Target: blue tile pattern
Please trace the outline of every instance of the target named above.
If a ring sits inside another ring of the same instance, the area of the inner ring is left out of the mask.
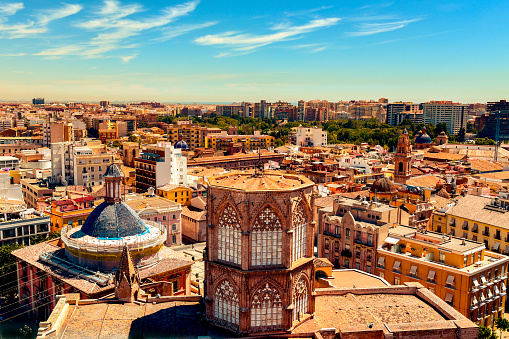
[[[121,238],[129,236],[139,235],[149,231],[142,220],[133,209],[123,202],[112,203],[104,202],[97,206],[88,217],[82,227],[81,231],[87,235],[98,238]]]

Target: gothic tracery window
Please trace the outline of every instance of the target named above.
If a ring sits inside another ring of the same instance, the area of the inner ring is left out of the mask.
[[[305,256],[306,251],[307,229],[307,224],[306,217],[301,203],[295,208],[292,219],[293,233],[293,245],[292,262],[300,258]]]
[[[215,293],[214,310],[214,317],[218,319],[227,323],[239,326],[239,300],[238,296],[233,287],[228,280],[224,280],[217,288]]]
[[[308,313],[308,290],[307,286],[306,281],[302,276],[295,285],[293,293],[293,303],[294,307],[293,320],[298,320],[299,314],[302,315]]]
[[[282,325],[282,316],[283,312],[282,305],[282,300],[278,290],[267,283],[265,286],[260,288],[254,295],[251,305],[251,327],[278,327]]]
[[[255,221],[252,231],[251,238],[252,243],[251,247],[252,265],[254,266],[277,265],[282,263],[282,226],[280,221],[276,214],[270,207],[266,207],[258,216]]]
[[[220,217],[218,227],[218,259],[239,265],[241,264],[241,227],[236,213],[234,209],[230,204],[223,211]]]

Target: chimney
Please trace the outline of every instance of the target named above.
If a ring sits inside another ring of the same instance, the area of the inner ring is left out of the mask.
[[[449,240],[452,240],[452,234],[449,234]]]
[[[462,238],[462,245],[466,245],[466,243],[465,238]]]

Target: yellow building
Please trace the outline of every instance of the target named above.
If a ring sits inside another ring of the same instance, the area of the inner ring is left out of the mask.
[[[492,326],[494,319],[501,317],[504,310],[507,278],[507,265],[509,261],[509,257],[487,251],[482,243],[466,240],[451,236],[447,236],[433,232],[419,232],[414,228],[403,226],[399,226],[390,231],[382,246],[377,249],[378,255],[377,268],[379,276],[395,285],[401,285],[407,282],[419,282],[468,318],[480,325]]]
[[[51,232],[60,232],[63,226],[71,225],[74,227],[83,225],[83,224],[88,216],[94,209],[94,198],[88,195],[79,198],[59,200],[52,201],[51,206],[50,218],[51,222]]]
[[[221,134],[212,135],[205,137],[205,147],[220,150],[227,150],[228,146],[233,143],[238,143],[242,144],[243,149],[246,150],[266,149],[275,146],[275,138],[271,136],[261,134],[260,131],[254,131],[254,135],[228,135],[226,131],[222,131]]]
[[[180,186],[170,184],[157,188],[157,195],[177,203],[188,206],[191,204],[192,194],[192,190],[185,186]]]
[[[500,197],[494,198],[472,195],[466,195],[447,207],[434,212],[432,226],[433,231],[449,235],[450,234],[471,240],[480,242],[485,244],[486,249],[499,253],[509,254],[509,201],[508,197]]]

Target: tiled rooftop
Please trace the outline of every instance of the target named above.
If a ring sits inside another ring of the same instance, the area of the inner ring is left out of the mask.
[[[234,189],[247,190],[293,190],[308,187],[314,185],[312,181],[302,176],[297,175],[285,174],[274,172],[267,172],[261,175],[255,175],[252,171],[245,172],[234,172],[209,178],[210,186],[220,186]]]
[[[50,253],[58,257],[66,259],[64,249],[56,245],[57,241],[53,240],[22,248],[12,252],[14,256],[21,259],[43,271],[47,272],[52,276],[89,295],[94,294],[107,294],[106,292],[113,289],[113,284],[103,287],[100,286],[95,283],[79,278],[77,276],[46,263],[40,260],[40,256],[45,253]],[[149,268],[140,271],[140,276],[142,279],[168,273],[174,270],[178,270],[184,267],[192,265],[193,261],[187,258],[183,255],[174,251],[169,248],[164,246],[159,253],[161,260],[159,263]]]
[[[446,320],[446,318],[431,306],[416,296],[412,295],[388,294],[378,294],[374,293],[365,295],[356,295],[349,293],[344,295],[320,295],[316,297],[316,309],[315,318],[321,328],[333,328],[350,327],[367,328],[370,322],[391,324],[392,323],[420,323]]]
[[[215,338],[229,337],[232,333],[225,333],[200,321],[204,314],[203,306],[198,302],[181,302],[177,301],[154,304],[148,303],[140,305],[133,304],[109,303],[85,305],[81,305],[70,313],[66,322],[62,327],[64,329],[59,338],[157,338],[169,338],[198,337],[203,336]]]
[[[509,229],[509,224],[507,221],[509,217],[509,211],[488,209],[484,207],[491,202],[491,198],[479,196],[469,194],[457,200],[456,205],[447,210],[446,214],[451,215],[449,216],[464,218],[475,222],[482,223],[499,227],[506,229]],[[461,225],[457,225],[457,227],[461,227]]]

